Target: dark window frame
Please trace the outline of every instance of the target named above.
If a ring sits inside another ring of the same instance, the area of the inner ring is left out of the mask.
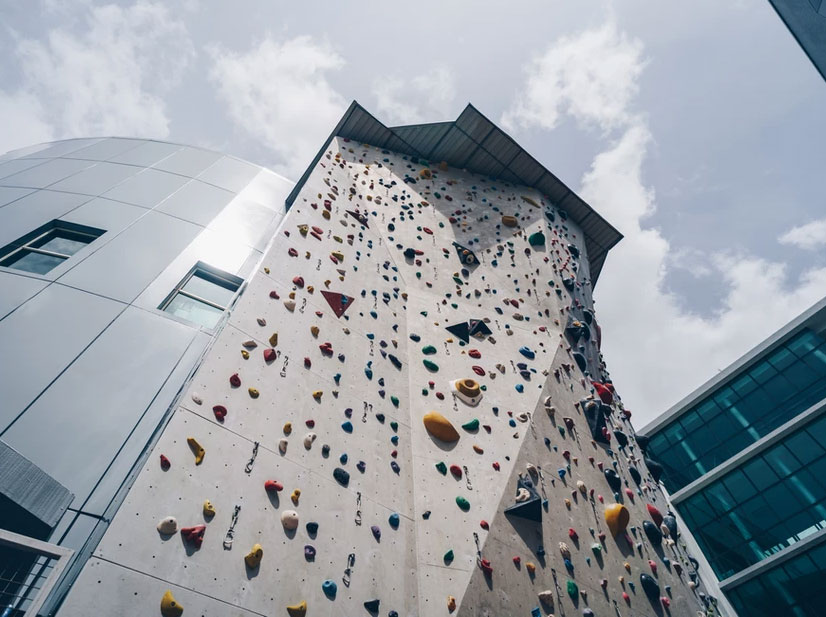
[[[169,306],[177,296],[181,295],[221,311],[226,311],[231,307],[244,283],[244,279],[226,272],[202,262],[198,261],[165,298],[157,308],[167,314],[190,323],[196,323],[167,311]],[[225,306],[184,289],[187,284],[194,277],[198,277],[220,287],[233,291],[233,296],[230,302]],[[208,328],[202,324],[197,325],[210,330],[215,328]]]
[[[43,276],[77,254],[82,248],[74,253],[68,254],[42,248],[34,245],[38,243],[42,245],[52,238],[65,237],[82,242],[88,246],[103,235],[107,230],[55,219],[1,248],[0,251],[0,267],[36,275]],[[20,254],[30,254],[33,253],[42,254],[62,260],[43,274],[15,267],[14,263],[20,259]]]

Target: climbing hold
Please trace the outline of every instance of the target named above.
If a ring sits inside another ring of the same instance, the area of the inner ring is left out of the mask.
[[[184,611],[183,607],[174,597],[171,590],[167,590],[162,597],[160,606],[162,617],[180,617]]]
[[[380,604],[380,599],[373,599],[368,601],[363,604],[366,610],[371,613],[378,613]]]
[[[254,399],[258,398],[260,394],[258,390],[256,388],[250,387],[248,390],[249,396]]]
[[[466,512],[470,509],[470,504],[468,500],[462,496],[457,496],[456,499],[457,506],[462,510]]]
[[[196,465],[200,465],[202,462],[205,455],[205,449],[198,443],[196,439],[192,437],[188,437],[187,442],[190,448],[195,456],[195,461]]]
[[[434,372],[438,372],[439,368],[439,366],[434,362],[428,359],[423,359],[423,364],[429,371]]]
[[[171,466],[171,462],[170,461],[164,454],[160,454],[160,464],[161,468],[163,471],[167,471]]]
[[[435,468],[443,475],[446,475],[447,471],[447,466],[444,462],[440,461],[435,464]]]
[[[333,474],[334,479],[342,485],[347,487],[349,483],[350,475],[347,471],[339,467],[334,469]]]
[[[455,557],[454,552],[451,548],[444,554],[443,559],[443,560],[446,564],[450,564],[453,561]]]
[[[514,227],[518,225],[518,220],[515,216],[509,215],[502,215],[501,220],[502,224],[507,227]]]
[[[529,359],[534,359],[535,357],[535,352],[528,347],[527,346],[523,346],[519,348],[519,353],[523,355],[525,357]]]
[[[283,490],[283,486],[280,482],[273,480],[267,480],[264,484],[265,489],[268,493],[279,492]]]
[[[381,532],[380,528],[376,525],[372,525],[371,528],[371,532],[374,537],[377,541],[379,541],[381,537]]]
[[[297,512],[293,510],[285,510],[281,515],[281,523],[285,530],[294,530],[298,527],[299,521],[299,517]]]
[[[467,378],[457,380],[450,382],[455,395],[468,405],[475,406],[481,401],[482,397],[481,387],[474,379]],[[484,376],[484,369],[482,373]]]
[[[347,433],[352,433],[353,431],[353,424],[349,420],[344,422],[343,422],[341,426],[342,430]]]
[[[579,594],[578,584],[574,581],[569,579],[566,586],[568,595],[573,599],[576,599]]]
[[[643,529],[650,542],[656,547],[661,546],[663,538],[662,534],[659,528],[652,522],[647,520],[643,522]]]
[[[287,605],[286,609],[290,617],[305,617],[307,610],[307,605],[306,601],[301,601],[300,603],[292,605]]]
[[[157,529],[160,534],[165,535],[171,535],[177,533],[178,526],[176,518],[172,516],[169,516],[162,519],[157,525]]]
[[[461,425],[464,430],[471,431],[476,431],[479,429],[480,421],[476,418],[475,418]]]
[[[554,607],[554,595],[552,590],[544,590],[538,593],[538,598],[540,602],[546,607],[548,611],[552,611]]]
[[[396,529],[399,527],[400,521],[400,517],[398,513],[393,513],[388,517],[388,522],[391,527],[391,528]]]
[[[294,489],[292,492],[290,497],[293,504],[297,506],[298,505],[301,492],[299,489]]]
[[[209,500],[205,500],[202,507],[202,511],[205,518],[210,518],[216,515],[216,510],[213,504]]]
[[[330,306],[337,318],[341,317],[353,302],[354,298],[341,293],[333,292],[322,290],[321,292],[327,302]]]
[[[192,544],[197,548],[201,547],[206,529],[206,525],[196,525],[198,526],[181,528],[181,535],[186,541]]]
[[[278,447],[280,452],[284,455],[286,453],[288,444],[288,440],[285,438],[281,438],[278,443]]]
[[[423,422],[426,429],[430,435],[442,441],[449,443],[455,442],[459,440],[459,434],[447,418],[435,411],[427,412],[423,417]]]
[[[492,565],[488,559],[481,559],[479,563],[480,568],[483,572],[485,576],[489,577],[493,574],[493,569]]]
[[[657,601],[660,595],[659,587],[655,579],[646,573],[642,573],[640,576],[640,580],[643,590],[648,598],[653,602]]]
[[[613,469],[605,469],[604,474],[606,480],[611,488],[615,493],[619,492],[622,486],[622,482],[620,478]]]
[[[310,561],[314,561],[316,554],[316,549],[311,545],[305,545],[304,552],[305,560]]]
[[[223,422],[227,414],[227,408],[221,405],[217,405],[213,407],[213,412],[216,418],[219,422]]]
[[[532,234],[528,237],[528,241],[531,246],[544,246],[546,241],[544,234],[540,231],[539,231]]]
[[[606,522],[612,535],[615,536],[625,531],[630,521],[630,514],[627,508],[621,504],[615,503],[605,507],[604,515]]]
[[[447,601],[447,607],[449,612],[452,613],[456,610],[457,602],[456,604],[456,599],[452,596],[448,596]]]
[[[261,560],[263,556],[263,550],[260,544],[255,543],[248,554],[244,558],[245,563],[250,569],[254,569],[259,567]]]
[[[305,435],[303,442],[304,446],[307,450],[311,449],[313,443],[317,437],[316,433],[310,432]]]
[[[325,595],[326,596],[331,599],[335,599],[337,592],[337,584],[333,581],[327,578],[322,584],[322,590]]]
[[[230,385],[235,388],[240,387],[241,383],[240,376],[236,373],[232,375],[231,374],[229,381],[230,381]]]
[[[517,495],[515,504],[505,508],[504,513],[509,516],[513,516],[537,522],[541,522],[541,499],[535,488],[530,480],[520,476],[517,482]]]

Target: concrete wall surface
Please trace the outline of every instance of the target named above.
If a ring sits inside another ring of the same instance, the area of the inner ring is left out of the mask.
[[[143,616],[161,614],[161,598],[168,589],[187,615],[490,615],[693,616],[706,611],[690,577],[692,568],[679,541],[659,535],[647,505],[665,510],[665,500],[646,467],[618,397],[591,384],[609,381],[598,348],[600,331],[592,309],[591,288],[581,232],[535,191],[336,138],[309,178],[166,429],[95,553],[64,603],[59,615],[113,614]],[[615,537],[606,525],[605,507],[619,500],[631,520]],[[461,398],[454,380],[475,380],[481,401]],[[422,418],[436,411],[456,430],[440,434]],[[526,516],[508,514],[522,481],[523,492]],[[180,529],[205,525],[202,545],[185,538]],[[621,485],[614,495],[603,470],[615,470]],[[257,543],[264,552],[258,564],[244,558]],[[288,510],[299,518],[296,530],[281,524]],[[170,515],[177,522],[163,535],[155,527]],[[607,428],[590,430],[584,409]],[[335,583],[336,595],[325,593],[324,581]],[[215,515],[204,514],[205,499],[214,506]],[[280,482],[281,490],[266,490],[267,481]],[[345,486],[335,469],[350,474]]]

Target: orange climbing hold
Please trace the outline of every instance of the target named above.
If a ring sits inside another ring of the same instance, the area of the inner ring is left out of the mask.
[[[460,436],[457,431],[447,418],[435,411],[432,411],[425,414],[423,418],[423,422],[426,429],[430,435],[444,442],[451,443],[458,441]]]
[[[604,514],[606,522],[613,536],[615,536],[625,531],[630,521],[630,514],[628,510],[624,505],[616,503],[606,506]]]

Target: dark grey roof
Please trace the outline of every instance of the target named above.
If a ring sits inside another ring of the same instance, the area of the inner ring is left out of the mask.
[[[608,251],[621,239],[622,235],[561,181],[537,161],[509,136],[469,103],[455,121],[394,127],[385,126],[354,100],[311,164],[299,180],[285,202],[289,208],[334,137],[338,136],[396,152],[434,161],[445,161],[452,167],[534,188],[549,198],[552,203],[567,212],[570,219],[579,225],[584,234],[592,283],[596,282]]]

